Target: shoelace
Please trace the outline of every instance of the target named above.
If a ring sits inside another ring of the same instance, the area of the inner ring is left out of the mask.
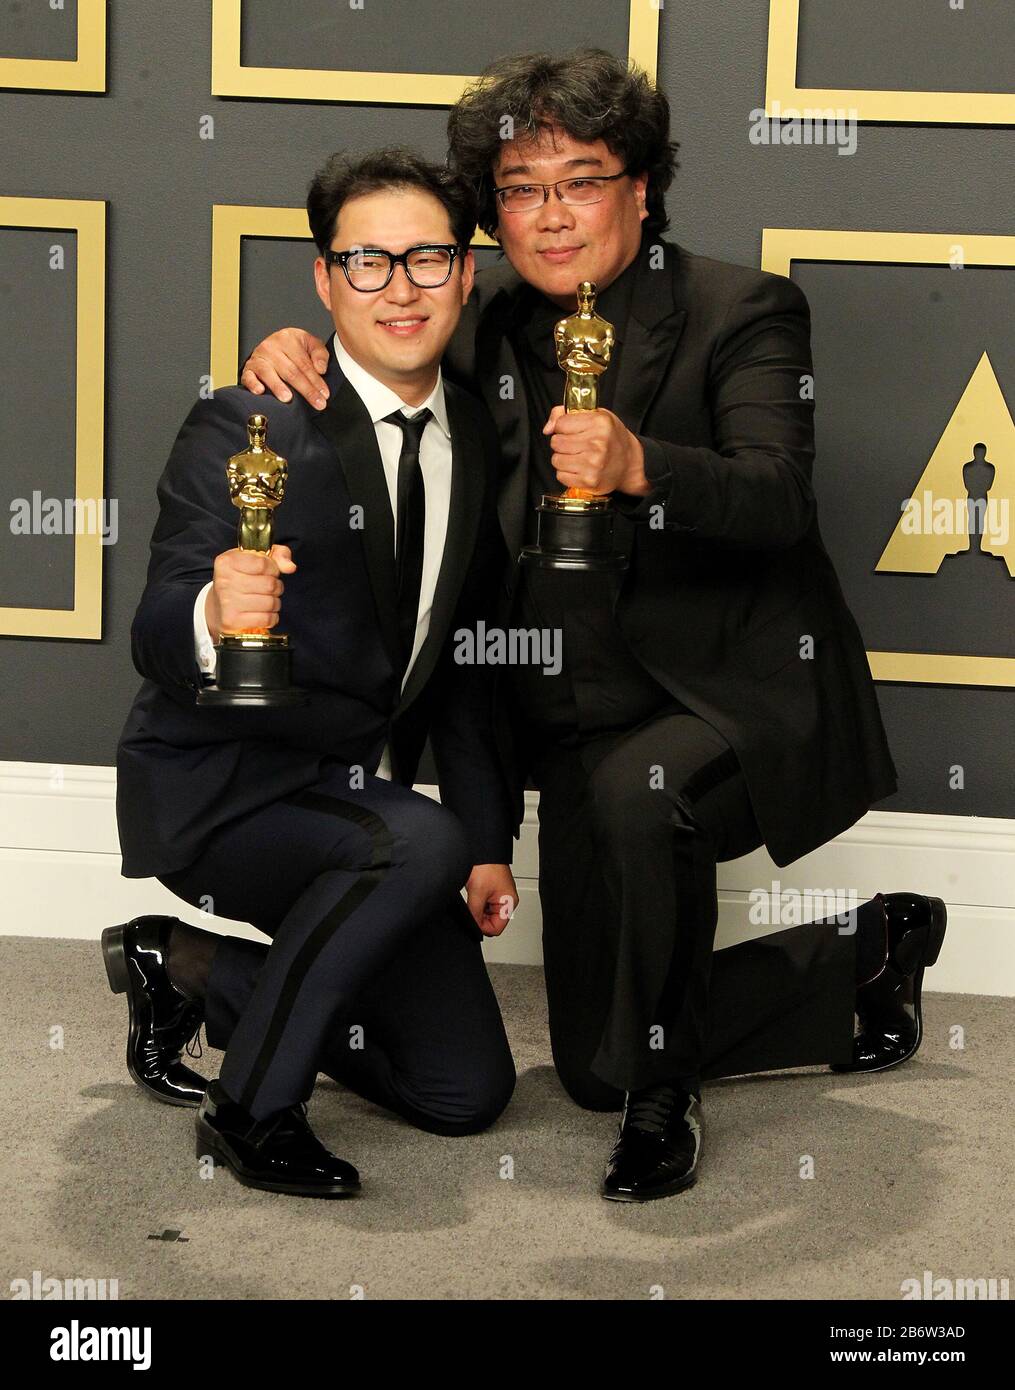
[[[661,1133],[672,1114],[675,1101],[684,1093],[669,1085],[663,1084],[629,1094],[625,1117],[625,1127]]]
[[[203,1048],[200,1039],[200,1035],[203,1021],[198,1023],[196,1031],[187,1043],[185,1048],[187,1055],[194,1059],[200,1059],[203,1055]],[[197,1044],[197,1051],[192,1050],[195,1043]]]

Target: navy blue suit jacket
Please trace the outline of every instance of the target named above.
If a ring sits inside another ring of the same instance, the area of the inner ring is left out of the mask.
[[[493,724],[491,668],[454,664],[454,631],[492,618],[507,556],[495,516],[499,448],[488,414],[466,391],[444,382],[452,440],[452,481],[448,529],[427,639],[400,694],[393,531],[390,502],[373,425],[360,398],[343,376],[331,348],[327,373],[329,405],[319,413],[298,396],[288,403],[230,386],[195,404],[179,432],[157,487],[160,511],[152,538],[147,582],[132,625],[132,657],[144,680],[130,711],[117,750],[117,817],[125,877],[145,877],[170,872],[194,861],[217,826],[315,782],[325,756],[375,769],[385,741],[391,745],[394,780],[411,786],[426,737],[430,733],[443,802],[462,819],[475,862],[509,862],[521,801],[507,792],[506,750]],[[202,678],[194,655],[193,612],[197,594],[212,577],[214,558],[237,544],[238,511],[229,499],[225,462],[247,445],[246,419],[256,411],[268,416],[267,443],[290,462],[285,497],[274,517],[274,540],[290,545],[298,570],[284,579],[279,628],[292,638],[294,683],[309,692],[309,705],[294,708],[229,710],[195,705]],[[361,506],[362,528],[349,524]]]

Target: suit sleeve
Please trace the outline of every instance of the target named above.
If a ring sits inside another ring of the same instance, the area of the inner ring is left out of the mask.
[[[468,837],[472,863],[510,864],[513,857],[513,836],[516,828],[501,763],[497,751],[493,720],[493,691],[494,671],[492,667],[459,666],[444,686],[445,697],[430,730],[442,802],[459,817]]]
[[[645,471],[654,493],[637,499],[616,494],[617,507],[635,522],[649,522],[661,513],[664,528],[693,533],[697,538],[754,548],[784,548],[794,544],[809,530],[816,508],[811,483],[814,443],[809,307],[802,291],[786,277],[764,273],[730,304],[715,340],[706,383],[716,448],[686,446],[650,436],[639,436],[644,449]]]
[[[498,587],[503,581],[508,557],[493,506],[496,453],[491,457],[488,445],[489,474],[487,497],[472,563],[466,577],[461,598],[442,658],[442,669],[430,735],[442,801],[461,820],[469,839],[473,863],[511,863],[516,820],[498,747],[494,699],[496,666],[455,662],[455,633],[469,628],[474,634],[480,618],[490,627],[495,623]]]
[[[236,546],[236,511],[229,498],[225,469],[228,458],[245,446],[247,410],[224,390],[211,399],[197,401],[181,427],[156,489],[160,509],[152,536],[146,584],[131,629],[132,660],[139,674],[165,687],[193,691],[201,688],[202,676],[195,649],[195,606],[199,593],[212,578],[215,556]]]

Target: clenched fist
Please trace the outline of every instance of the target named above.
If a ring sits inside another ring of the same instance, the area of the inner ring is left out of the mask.
[[[554,406],[543,430],[544,435],[549,435],[554,469],[561,484],[566,487],[575,487],[599,494],[617,491],[633,495],[644,495],[652,491],[644,470],[644,451],[642,443],[615,414],[604,408],[586,411],[566,412],[562,405]]]
[[[217,642],[222,631],[232,632],[243,631],[266,632],[279,621],[280,600],[284,587],[280,574],[292,574],[297,568],[288,546],[275,544],[266,555],[234,548],[215,557],[213,585],[206,598],[205,617],[212,640]]]

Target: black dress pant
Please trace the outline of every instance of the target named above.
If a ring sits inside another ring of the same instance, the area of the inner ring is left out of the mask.
[[[220,830],[193,864],[160,878],[178,896],[217,915],[249,922],[272,939],[270,947],[231,936],[220,939],[205,995],[208,1044],[226,1050],[219,1078],[228,1095],[257,1118],[310,1097],[318,1070],[426,1130],[440,1134],[473,1133],[495,1120],[512,1094],[515,1076],[510,1050],[481,950],[482,936],[459,892],[471,869],[464,832],[454,815],[429,798],[368,774],[363,788],[350,787],[350,769],[326,759],[317,785],[236,820]]]
[[[576,1102],[592,1109],[619,1109],[624,1091],[667,1080],[695,1088],[701,1079],[851,1059],[854,1028],[856,928],[869,915],[880,922],[881,906],[867,903],[845,924],[836,919],[795,927],[713,953],[717,914],[716,863],[748,854],[763,843],[738,758],[720,733],[665,690],[634,658],[613,618],[620,577],[604,573],[530,568],[522,572],[512,621],[559,633],[562,658],[556,671],[521,666],[510,671],[514,692],[525,722],[532,777],[539,791],[539,888],[542,911],[543,953],[553,1058],[562,1083]]]
[[[881,918],[877,903],[863,904],[846,923],[834,918],[784,930],[713,952],[717,916],[716,863],[746,854],[762,844],[738,762],[715,728],[684,710],[654,718],[628,733],[601,738],[575,749],[544,743],[532,770],[539,792],[539,855],[544,967],[553,1058],[562,1083],[577,1103],[591,1109],[618,1109],[625,1091],[668,1079],[683,1082],[851,1059],[854,1028],[856,929],[868,915]]]

